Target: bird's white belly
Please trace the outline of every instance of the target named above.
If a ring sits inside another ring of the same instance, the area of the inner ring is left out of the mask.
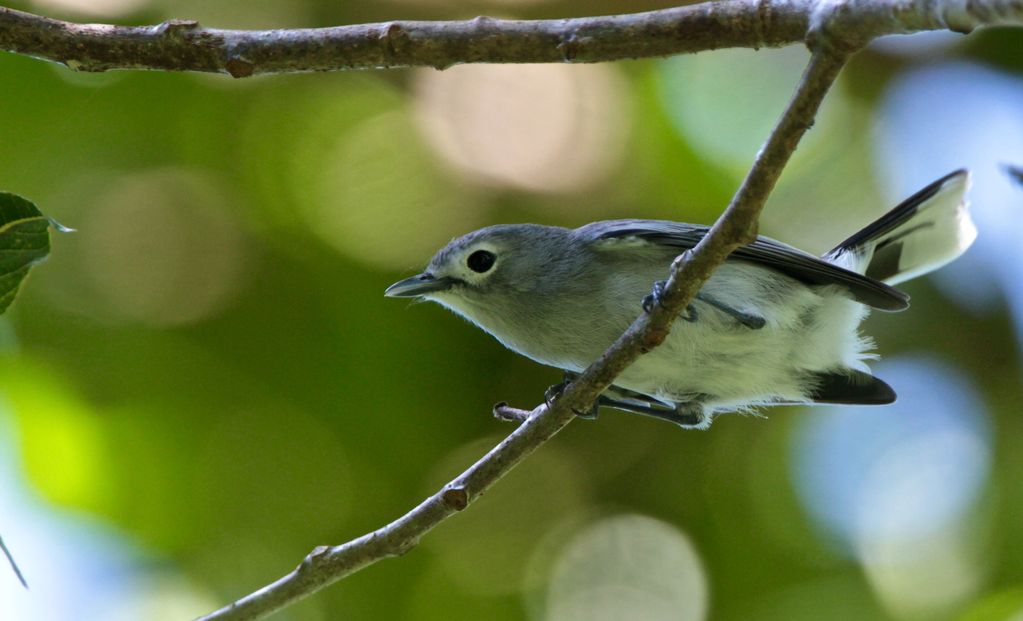
[[[696,399],[703,401],[709,410],[734,410],[777,401],[805,401],[811,388],[807,380],[808,374],[851,367],[865,369],[863,361],[871,344],[859,336],[858,327],[868,309],[830,288],[813,290],[802,288],[792,293],[802,298],[795,305],[790,297],[782,308],[766,304],[755,310],[768,321],[763,328],[756,330],[744,326],[729,315],[702,305],[697,322],[678,321],[663,345],[639,359],[615,380],[616,385],[666,401],[681,402]]]

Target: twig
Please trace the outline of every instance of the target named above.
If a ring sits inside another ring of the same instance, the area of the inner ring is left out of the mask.
[[[495,418],[508,422],[512,422],[521,423],[528,419],[532,412],[511,407],[505,402],[499,402],[493,406],[492,412]]]
[[[718,0],[688,6],[633,14],[548,20],[506,20],[483,17],[462,21],[399,21],[320,28],[253,31],[206,28],[191,20],[170,20],[154,26],[124,26],[72,23],[0,7],[0,49],[52,61],[80,71],[104,71],[114,69],[140,69],[225,73],[238,78],[259,74],[426,66],[440,69],[462,63],[586,63],[673,55],[730,47],[776,47],[807,41],[812,15],[820,3],[843,7],[832,22],[841,36],[865,40],[881,35],[943,29],[967,32],[980,25],[1023,23],[1023,0],[820,0]]]
[[[545,404],[536,408],[514,432],[469,469],[404,516],[382,528],[340,546],[315,548],[297,569],[277,581],[205,617],[201,621],[249,620],[262,618],[382,558],[403,554],[416,545],[420,537],[446,518],[465,508],[511,469],[574,419],[574,411],[585,411],[624,368],[663,341],[681,310],[686,307],[712,272],[732,250],[755,239],[757,218],[782,169],[806,130],[844,62],[860,44],[848,44],[838,47],[817,38],[819,28],[811,39],[815,49],[793,97],[728,208],[701,243],[674,262],[660,304],[649,313],[641,315],[615,343],[575,381],[571,383],[549,409]],[[830,23],[824,17],[820,25]]]
[[[1005,172],[1014,183],[1022,187],[1023,187],[1023,166],[1002,163],[1002,167]]]
[[[6,557],[14,572],[24,588],[28,588],[27,582],[9,550],[4,542],[2,537],[0,537],[0,549]]]

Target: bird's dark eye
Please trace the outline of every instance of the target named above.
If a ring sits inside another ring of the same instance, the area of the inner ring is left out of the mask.
[[[469,255],[467,259],[467,264],[470,269],[478,273],[484,273],[491,269],[495,262],[496,256],[492,252],[485,250],[477,250]]]

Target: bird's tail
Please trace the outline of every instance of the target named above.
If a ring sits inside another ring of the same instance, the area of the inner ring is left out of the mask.
[[[977,230],[969,215],[965,194],[970,184],[969,172],[962,168],[932,183],[904,201],[886,214],[849,238],[824,255],[825,260],[892,285],[926,274],[952,261],[968,249],[977,236]]]

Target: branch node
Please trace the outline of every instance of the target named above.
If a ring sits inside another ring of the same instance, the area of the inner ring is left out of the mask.
[[[670,267],[671,272],[674,274],[681,270],[687,261],[688,262],[693,254],[693,250],[689,249],[674,258]]]
[[[565,35],[557,46],[558,51],[560,52],[563,60],[567,63],[572,63],[578,54],[580,45],[579,40],[574,32]]]
[[[442,494],[442,498],[446,506],[458,511],[464,510],[469,505],[469,498],[468,493],[464,487],[458,486],[454,486],[446,489]]]
[[[396,39],[405,36],[405,31],[399,22],[390,22],[385,24],[381,31],[380,38],[385,40],[390,39]]]
[[[869,7],[864,7],[855,0],[822,0],[817,3],[810,16],[805,42],[810,51],[819,51],[843,57],[850,55],[866,46],[870,41],[884,32],[883,20],[863,18],[869,14]]]
[[[304,558],[298,569],[301,572],[315,571],[319,566],[323,565],[325,560],[331,549],[329,546],[317,546]]]
[[[163,22],[155,27],[156,32],[159,36],[168,38],[169,39],[184,40],[191,32],[199,29],[200,25],[198,21],[181,19],[172,19]]]
[[[483,15],[479,15],[472,20],[472,24],[474,28],[478,30],[487,29],[494,26],[498,20],[492,17]]]
[[[378,35],[378,39],[382,46],[384,52],[387,57],[392,60],[397,56],[401,44],[409,39],[408,31],[398,22],[389,22],[382,25]]]

